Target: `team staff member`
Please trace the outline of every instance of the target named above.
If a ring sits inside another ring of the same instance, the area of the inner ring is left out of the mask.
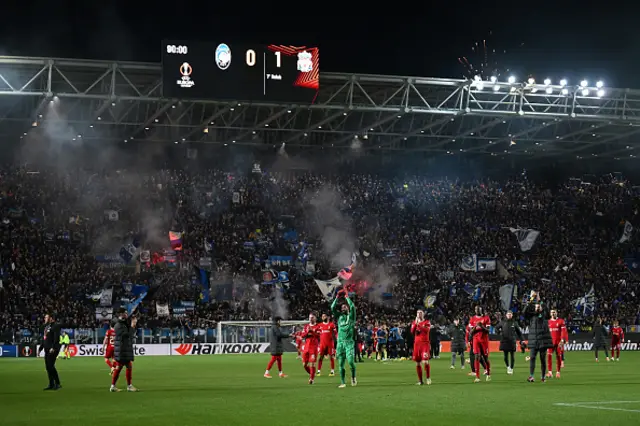
[[[449,328],[449,334],[451,338],[451,369],[455,369],[456,357],[458,354],[461,358],[461,369],[464,369],[465,365],[465,358],[464,354],[466,347],[465,338],[466,332],[466,328],[460,321],[457,317]]]
[[[39,352],[45,350],[45,355],[44,356],[46,369],[50,385],[43,390],[57,390],[61,388],[59,376],[55,365],[60,349],[60,332],[61,328],[59,324],[55,323],[53,314],[46,314],[44,318],[44,328],[43,341],[39,349]]]
[[[546,379],[546,372],[547,368],[546,357],[547,350],[553,347],[551,335],[548,324],[548,320],[549,314],[541,300],[539,294],[532,290],[529,302],[525,307],[523,311],[524,316],[529,320],[529,326],[528,345],[530,352],[530,374],[527,382],[534,382],[534,375],[535,371],[536,357],[539,356],[541,365],[541,379],[543,383]]]
[[[512,310],[506,313],[506,318],[497,326],[497,330],[501,337],[500,342],[500,349],[503,353],[508,375],[512,375],[515,361],[515,353],[517,349],[517,341],[522,342],[524,339],[517,323],[514,319]]]
[[[132,370],[134,358],[134,350],[133,346],[136,332],[137,318],[133,317],[129,323],[128,314],[126,308],[121,308],[118,312],[118,318],[114,325],[115,334],[114,355],[116,363],[116,367],[112,375],[112,381],[110,389],[111,392],[117,392],[121,391],[116,386],[117,381],[123,368],[126,368],[127,391],[134,392],[139,391],[132,384]]]

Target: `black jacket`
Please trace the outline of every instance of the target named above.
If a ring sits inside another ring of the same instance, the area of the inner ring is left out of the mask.
[[[534,303],[528,303],[523,312],[529,323],[528,346],[530,349],[545,350],[553,347],[551,336],[548,324],[548,320],[549,314],[544,304],[542,312],[535,312],[535,307]]]
[[[114,357],[117,362],[121,364],[125,364],[134,361],[134,349],[133,347],[135,339],[135,329],[130,326],[129,320],[116,319],[114,323],[115,336],[114,347]]]
[[[282,355],[284,351],[283,343],[283,339],[289,338],[290,336],[289,334],[282,331],[282,328],[277,326],[275,321],[272,322],[270,341],[270,347],[271,355],[277,356],[278,355]]]
[[[500,343],[500,351],[513,352],[517,351],[517,341],[522,341],[524,340],[518,324],[514,319],[509,320],[505,319],[498,324],[497,329],[501,336]]]
[[[596,323],[593,327],[594,346],[605,346],[605,340],[608,335],[608,334],[605,328],[602,324],[598,324]]]
[[[40,350],[44,350],[48,351],[53,348],[56,355],[56,357],[61,347],[60,342],[61,326],[54,322],[45,325],[43,335],[43,340],[41,345]]]
[[[466,349],[465,334],[466,336],[466,327],[461,323],[457,326],[451,324],[448,331],[451,338],[451,352],[454,353],[464,352]]]

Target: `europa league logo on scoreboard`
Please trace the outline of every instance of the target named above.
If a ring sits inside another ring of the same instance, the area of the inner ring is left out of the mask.
[[[195,82],[191,79],[191,75],[193,71],[192,67],[188,62],[184,62],[179,69],[181,75],[181,79],[177,81],[178,86],[185,88],[189,88],[194,86]]]

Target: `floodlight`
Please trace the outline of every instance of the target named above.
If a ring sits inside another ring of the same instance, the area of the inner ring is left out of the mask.
[[[566,79],[562,79],[561,81],[560,79],[560,85],[564,87],[564,85],[565,87],[568,83]]]
[[[562,95],[567,95],[569,94],[569,90],[567,88],[563,88],[561,91]]]
[[[496,84],[495,86],[494,84],[493,90],[497,92],[498,91],[500,90],[500,86]]]
[[[533,85],[535,83],[535,79],[532,77],[531,77],[527,79],[528,83],[528,84]]]
[[[589,94],[589,90],[587,88],[583,88],[581,94],[582,92],[582,96],[588,96]]]
[[[597,96],[599,97],[603,97],[605,94],[605,93],[604,89],[599,89],[597,92]]]
[[[601,81],[599,81],[596,83],[596,87],[599,88],[599,89],[603,87],[604,83]]]
[[[550,87],[549,86],[546,90],[547,95],[548,94],[552,94],[553,93],[553,89]]]
[[[582,80],[580,84],[581,87],[587,87],[588,85],[588,81],[586,80]]]
[[[477,84],[476,87],[479,90],[483,90],[484,86],[482,82],[481,82]]]
[[[497,77],[495,76],[491,76],[490,80],[493,84],[494,83],[497,81]]]
[[[544,84],[546,85],[550,85],[551,84],[551,80],[548,78],[544,80]]]
[[[517,81],[516,80],[515,76],[510,76],[508,79],[508,83],[513,84]]]
[[[481,77],[479,75],[475,75],[474,78],[474,80],[478,82],[481,81]]]

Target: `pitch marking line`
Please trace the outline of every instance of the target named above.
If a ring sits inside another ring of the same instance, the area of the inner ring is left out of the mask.
[[[604,406],[603,405],[633,404],[640,403],[640,401],[597,401],[593,402],[588,402],[566,403],[556,403],[552,405],[559,406],[578,408],[582,408],[600,410],[614,411],[631,412],[640,413],[640,409],[631,409],[619,408]]]

